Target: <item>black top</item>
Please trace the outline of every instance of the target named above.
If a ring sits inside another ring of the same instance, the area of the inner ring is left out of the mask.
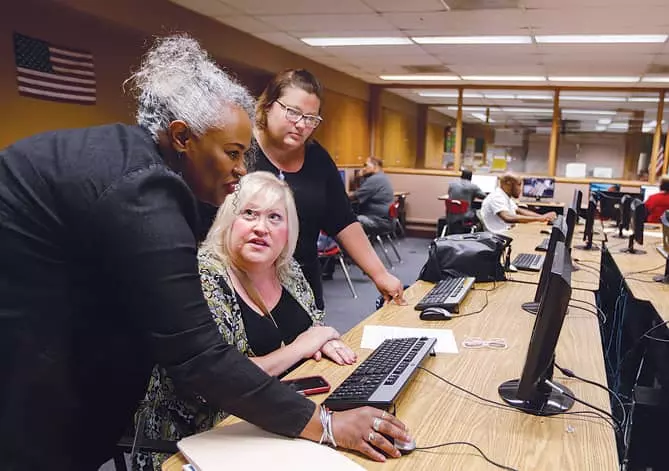
[[[287,290],[283,289],[279,302],[270,312],[275,322],[276,326],[269,317],[260,315],[248,306],[246,302],[237,294],[237,298],[240,305],[242,317],[250,349],[257,356],[266,355],[280,348],[282,340],[286,344],[290,344],[302,333],[312,326],[312,319],[302,307],[290,294]]]
[[[114,445],[130,423],[144,392],[154,363],[162,364],[179,389],[201,396],[214,406],[275,432],[291,436],[299,435],[316,407],[262,371],[230,345],[224,343],[202,294],[196,255],[195,234],[198,222],[195,198],[183,179],[167,168],[149,135],[139,127],[119,125],[46,133],[23,140],[0,152],[0,383],[0,454],[4,470],[52,469],[57,470],[96,469],[114,453]]]
[[[327,151],[315,141],[311,141],[306,144],[304,165],[298,172],[281,172],[269,160],[258,146],[255,169],[267,171],[284,178],[294,193],[299,222],[299,236],[294,257],[301,265],[306,278],[314,291],[318,307],[323,308],[321,279],[317,261],[317,239],[321,229],[333,238],[342,230],[358,220],[353,212],[341,178],[337,168]]]

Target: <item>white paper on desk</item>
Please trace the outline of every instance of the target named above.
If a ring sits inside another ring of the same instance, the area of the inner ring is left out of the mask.
[[[241,422],[230,426],[218,427],[206,432],[185,438],[178,442],[178,447],[190,463],[200,471],[212,471],[246,469],[265,469],[275,471],[312,471],[317,468],[321,471],[365,471],[362,467],[332,448],[302,439],[293,439],[273,434],[246,422]]]
[[[419,337],[432,337],[437,338],[434,350],[438,353],[458,353],[458,347],[452,330],[448,329],[407,328],[403,327],[368,325],[364,327],[361,343],[361,348],[376,349],[384,340],[392,338]]]

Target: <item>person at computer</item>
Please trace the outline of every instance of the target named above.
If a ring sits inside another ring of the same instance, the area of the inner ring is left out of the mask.
[[[383,171],[383,164],[382,160],[375,157],[368,157],[362,170],[363,178],[361,184],[352,196],[351,199],[357,203],[357,218],[364,230],[368,234],[392,229],[392,222],[389,215],[389,207],[394,201],[394,194],[391,182],[388,177]]]
[[[669,176],[666,175],[661,178],[659,189],[660,188],[659,192],[649,197],[644,204],[647,211],[647,217],[646,221],[650,223],[659,223],[662,216],[667,209],[669,209]]]
[[[469,170],[462,170],[460,180],[456,180],[450,183],[448,189],[448,198],[454,200],[466,201],[468,205],[468,209],[463,218],[465,221],[475,221],[476,219],[475,212],[472,206],[475,198],[483,199],[487,196],[480,188],[480,187],[472,182],[472,172]]]
[[[317,241],[320,230],[336,238],[342,247],[358,266],[369,276],[386,299],[404,303],[402,283],[386,269],[369,242],[353,211],[337,168],[326,150],[311,137],[313,133],[323,120],[320,113],[323,88],[315,76],[305,69],[289,69],[280,73],[271,80],[258,100],[254,136],[259,148],[254,168],[271,172],[285,180],[293,191],[300,223],[300,231],[295,256],[315,294],[317,305],[322,309],[324,305],[320,266],[317,251]]]
[[[244,154],[250,145],[254,102],[248,91],[219,69],[195,40],[185,35],[162,38],[148,51],[131,82],[138,98],[137,126],[119,124],[43,133],[19,141],[0,152],[0,370],[3,384],[0,390],[0,428],[3,469],[39,470],[97,469],[115,453],[115,445],[134,417],[155,363],[164,367],[180,391],[204,398],[212,407],[223,409],[274,433],[318,441],[328,421],[339,446],[359,451],[381,462],[385,458],[369,444],[400,456],[382,434],[406,440],[405,427],[395,417],[372,408],[361,408],[321,418],[320,408],[270,376],[222,338],[202,293],[196,253],[197,199],[219,206],[245,173]]]
[[[340,338],[335,329],[323,325],[324,312],[316,307],[313,293],[293,255],[299,231],[297,214],[292,193],[287,184],[268,172],[258,171],[242,177],[237,190],[220,207],[209,232],[198,253],[200,276],[204,295],[219,331],[226,343],[233,345],[269,375],[279,376],[304,359],[327,357],[339,365],[354,364],[357,356]],[[146,400],[143,438],[174,441],[210,428],[224,418],[224,412],[216,410],[196,398],[179,398],[165,369],[156,367],[149,384]],[[160,469],[160,463],[168,456],[137,452],[134,467],[138,469]]]
[[[525,208],[520,208],[514,200],[520,197],[522,188],[522,179],[512,173],[508,173],[499,178],[499,186],[484,199],[481,209],[481,215],[483,226],[487,231],[499,233],[506,231],[514,224],[519,223],[542,222],[552,222],[556,217],[556,212],[551,212],[542,215]]]

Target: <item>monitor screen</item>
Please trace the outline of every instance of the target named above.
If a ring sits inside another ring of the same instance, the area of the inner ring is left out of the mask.
[[[522,196],[529,198],[554,198],[555,180],[551,178],[533,178],[523,178]]]
[[[339,174],[341,179],[344,184],[346,183],[346,171],[344,170],[339,170]]]
[[[660,192],[660,190],[658,186],[642,185],[641,188],[641,197],[644,203],[645,202],[646,202],[649,197],[659,192]]]
[[[620,185],[609,183],[602,182],[598,183],[589,183],[589,198],[594,195],[594,193],[602,191],[620,191]]]
[[[498,182],[498,177],[495,175],[476,175],[476,174],[472,176],[472,183],[477,185],[485,194],[490,193],[496,189]]]

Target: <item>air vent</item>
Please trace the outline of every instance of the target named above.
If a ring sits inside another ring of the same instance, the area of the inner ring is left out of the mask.
[[[646,71],[646,73],[651,74],[669,74],[669,64],[651,64]]]
[[[447,67],[443,65],[406,65],[402,66],[408,73],[417,74],[439,74],[452,73],[452,71]]]
[[[511,9],[516,9],[520,7],[520,0],[444,0],[444,3],[453,11],[478,10],[488,10]]]

